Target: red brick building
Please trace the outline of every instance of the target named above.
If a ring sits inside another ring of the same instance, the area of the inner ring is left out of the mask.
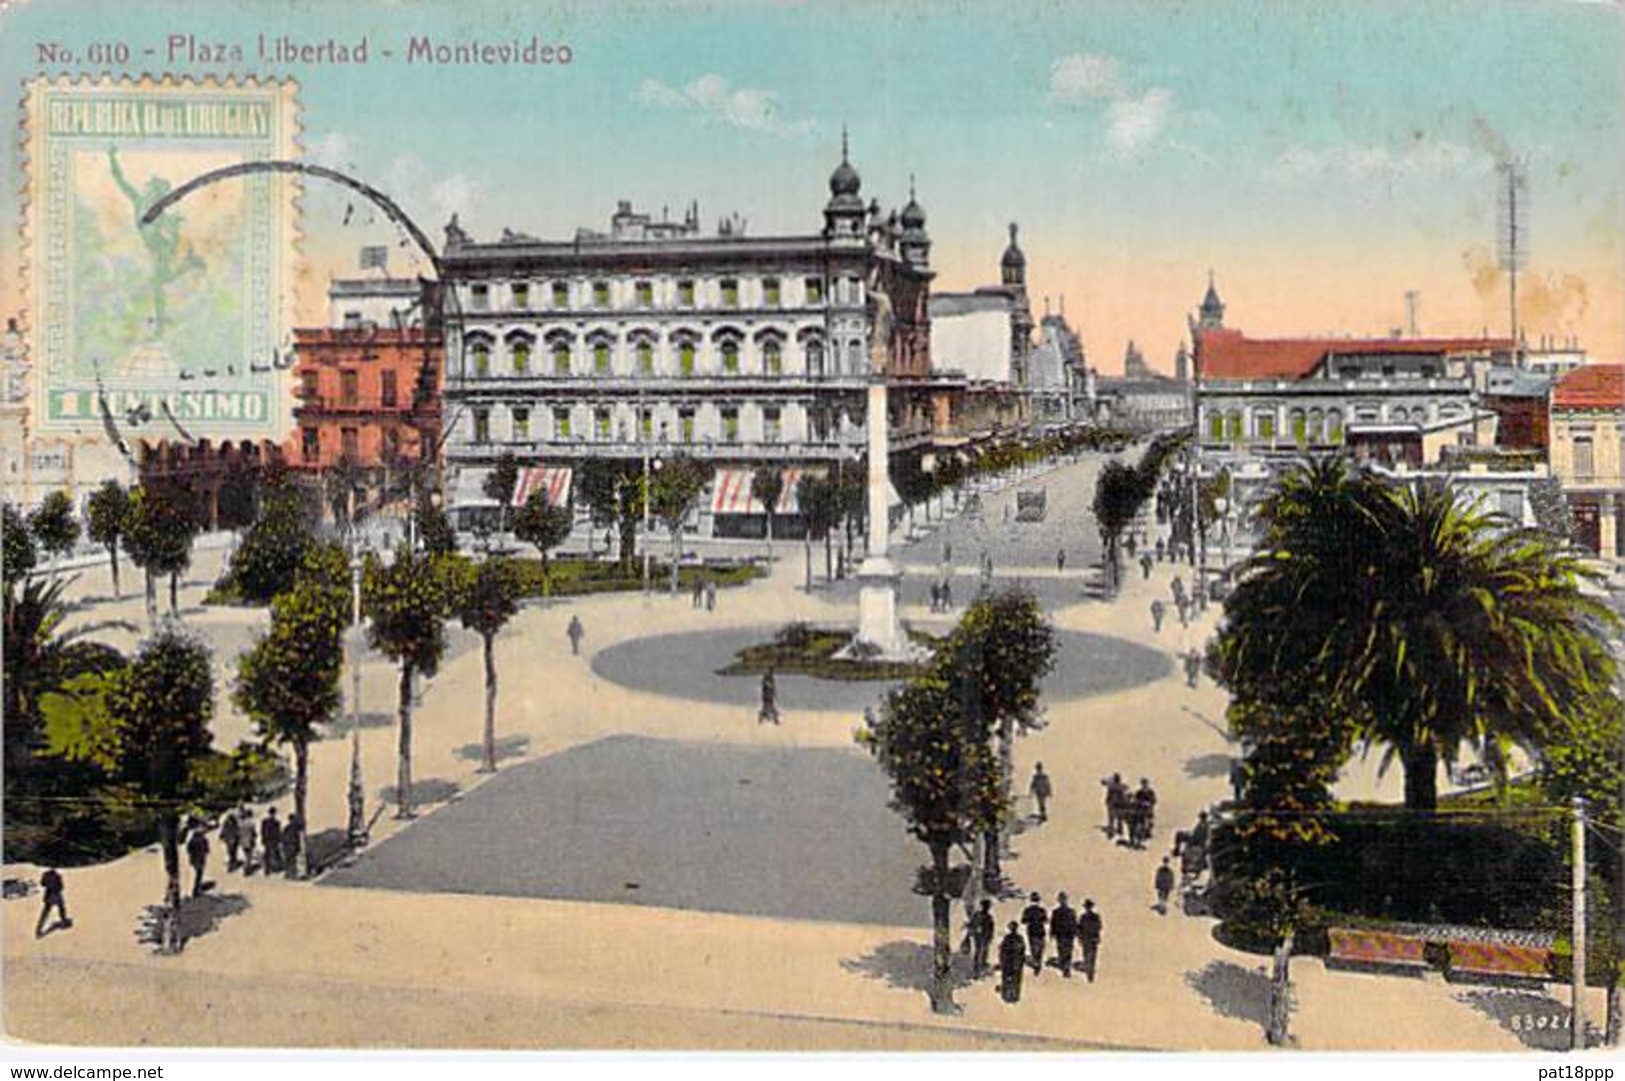
[[[295,392],[299,402],[294,411],[297,431],[287,457],[295,469],[319,471],[347,462],[366,471],[416,462],[432,452],[439,430],[440,404],[438,373],[442,348],[438,334],[420,327],[386,328],[370,326],[295,330]]]

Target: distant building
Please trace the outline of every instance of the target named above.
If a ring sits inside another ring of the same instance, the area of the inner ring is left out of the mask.
[[[1046,314],[1040,321],[1038,346],[1032,351],[1029,367],[1033,422],[1040,427],[1064,426],[1089,419],[1091,415],[1083,408],[1086,360],[1081,342],[1076,332],[1066,321],[1064,314]]]
[[[1190,389],[1185,385],[1150,367],[1136,343],[1130,339],[1125,348],[1123,376],[1096,376],[1094,381],[1097,415],[1102,423],[1148,431],[1189,425],[1191,421]]]
[[[969,293],[934,292],[930,299],[932,367],[938,373],[961,376],[969,381],[1002,383],[1021,389],[1029,388],[1034,324],[1026,284],[1026,258],[1017,241],[1018,225],[1011,223],[1009,242],[1000,260],[1001,284],[980,287]]]
[[[1549,399],[1553,380],[1550,375],[1515,367],[1497,366],[1488,369],[1485,374],[1485,386],[1480,398],[1483,406],[1497,415],[1496,446],[1511,451],[1531,450],[1546,454],[1549,438]]]
[[[1552,473],[1562,484],[1574,519],[1576,544],[1590,552],[1611,557],[1625,556],[1625,503],[1620,495],[1625,489],[1625,472],[1621,459],[1622,436],[1625,432],[1625,365],[1590,365],[1569,371],[1556,382],[1551,396],[1550,459]]]

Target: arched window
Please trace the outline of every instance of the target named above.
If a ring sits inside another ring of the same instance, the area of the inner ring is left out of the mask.
[[[1242,437],[1242,417],[1239,410],[1230,410],[1226,415],[1226,437],[1231,442],[1239,442]]]
[[[1224,417],[1221,411],[1213,410],[1208,413],[1208,436],[1211,442],[1221,442],[1224,437]]]
[[[762,334],[758,339],[762,360],[762,368],[764,375],[775,377],[783,375],[783,340],[778,334]]]
[[[600,333],[588,338],[588,344],[592,360],[593,374],[599,377],[606,377],[612,374],[612,340],[608,335]]]
[[[527,334],[512,334],[508,339],[508,344],[514,374],[519,375],[529,374],[533,341]]]
[[[568,377],[572,370],[572,340],[567,334],[556,334],[549,337],[548,347],[551,358],[553,374],[557,377]]]
[[[1290,414],[1290,419],[1293,441],[1301,447],[1307,444],[1307,418],[1303,409],[1293,409]]]
[[[1311,409],[1309,414],[1308,435],[1310,444],[1320,444],[1324,442],[1324,413],[1320,408]]]
[[[472,375],[477,378],[484,378],[490,375],[490,365],[491,341],[483,336],[469,338],[468,343],[469,364]]]
[[[717,352],[719,369],[722,374],[731,376],[741,374],[741,335],[736,329],[726,328],[716,332],[712,338]]]
[[[677,347],[678,370],[679,375],[683,377],[693,377],[696,371],[697,341],[696,335],[686,332],[680,332],[672,337]]]
[[[643,377],[652,377],[654,373],[654,341],[652,335],[647,332],[637,332],[632,337],[632,344],[636,373]]]
[[[805,357],[807,374],[812,378],[821,378],[825,373],[825,353],[824,342],[820,334],[814,333],[804,333],[800,338]]]
[[[1326,413],[1327,435],[1328,441],[1333,444],[1341,444],[1343,440],[1343,421],[1341,411],[1337,409],[1331,409]]]

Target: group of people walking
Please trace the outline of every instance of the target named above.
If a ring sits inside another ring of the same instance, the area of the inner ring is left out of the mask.
[[[694,579],[691,589],[691,607],[697,609],[703,606],[706,611],[714,611],[717,603],[717,586],[715,581],[707,574],[702,571]]]
[[[1131,789],[1118,772],[1100,781],[1105,789],[1106,820],[1103,830],[1109,838],[1136,849],[1144,848],[1154,831],[1157,794],[1147,778],[1141,778],[1138,789]]]
[[[299,874],[299,856],[305,845],[305,825],[297,813],[290,813],[285,821],[279,818],[276,806],[268,807],[263,817],[256,822],[253,813],[245,806],[223,815],[218,827],[218,836],[226,852],[227,872],[241,870],[245,877],[261,870],[266,875],[281,873],[291,878]],[[210,848],[207,826],[194,820],[187,843],[188,857],[194,871],[194,897],[201,891]]]
[[[1030,967],[1035,978],[1043,973],[1049,941],[1054,941],[1054,965],[1068,980],[1072,977],[1074,950],[1079,951],[1079,967],[1089,982],[1094,982],[1103,924],[1092,900],[1085,899],[1081,911],[1072,909],[1065,892],[1058,893],[1054,909],[1045,909],[1041,893],[1032,892],[1019,920],[1010,920],[997,952],[1001,997],[1008,1003],[1019,1002],[1026,970]],[[960,952],[971,954],[973,977],[987,976],[997,924],[991,899],[983,899],[968,921]]]

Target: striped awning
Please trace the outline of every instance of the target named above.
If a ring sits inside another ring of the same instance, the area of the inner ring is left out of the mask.
[[[762,514],[762,506],[751,497],[751,486],[754,470],[742,469],[719,469],[715,476],[711,511],[715,514]],[[786,515],[798,514],[800,510],[797,488],[802,477],[809,475],[822,476],[824,471],[792,467],[782,471],[783,488],[774,509],[775,514]]]
[[[570,467],[548,467],[536,466],[522,470],[514,491],[513,506],[523,506],[533,491],[544,491],[549,506],[562,506],[568,503],[573,472]]]

